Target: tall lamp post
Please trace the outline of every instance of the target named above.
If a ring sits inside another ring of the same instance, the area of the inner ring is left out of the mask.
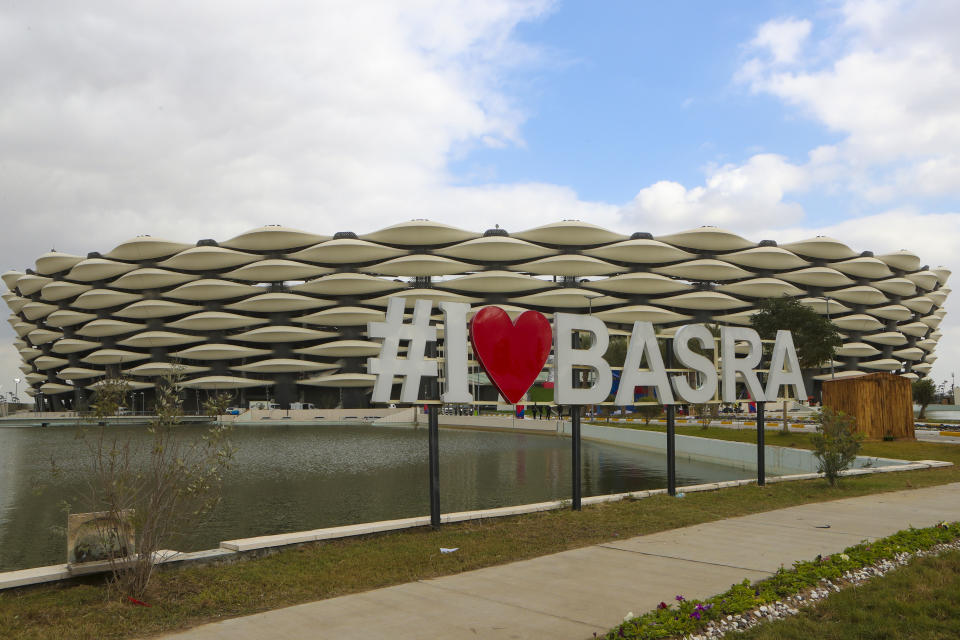
[[[21,383],[21,378],[17,377],[19,378],[14,378],[15,385],[14,400],[19,404],[18,392],[18,388],[20,381]]]
[[[831,322],[829,304],[830,306],[831,298],[828,296],[821,296],[826,302],[826,312],[828,323]],[[831,353],[830,361],[831,379],[835,379],[834,364],[834,359]]]

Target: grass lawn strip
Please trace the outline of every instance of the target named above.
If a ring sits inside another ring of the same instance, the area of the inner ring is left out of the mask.
[[[955,462],[955,467],[845,478],[837,488],[831,488],[821,479],[689,494],[681,501],[664,495],[586,507],[580,512],[562,510],[445,525],[439,531],[423,528],[304,545],[259,557],[247,556],[235,562],[161,570],[145,599],[152,608],[126,605],[99,583],[50,585],[0,592],[0,627],[4,638],[130,638],[175,631],[204,623],[352,593],[517,561],[590,545],[728,518],[815,502],[960,482],[960,445],[897,441],[864,443],[864,455],[917,460],[934,459]],[[690,435],[749,441],[752,433],[719,428],[704,430],[693,426]],[[806,434],[767,433],[768,444],[808,446]],[[456,554],[439,554],[439,547],[460,547]]]
[[[960,445],[914,440],[901,440],[897,441],[864,441],[858,454],[862,456],[914,460],[942,460],[960,464]],[[756,444],[756,428],[734,429],[719,427],[709,427],[705,429],[694,425],[678,425],[675,430],[677,435],[691,436]],[[810,441],[812,433],[792,431],[784,434],[781,430],[765,429],[765,445],[805,449],[814,449]],[[653,431],[662,433],[666,431],[666,426],[653,424],[645,425],[641,423],[631,424],[621,423],[607,424],[603,422],[593,422],[593,424],[618,428]]]
[[[650,640],[667,638],[704,639],[720,638],[731,632],[740,632],[767,621],[773,621],[799,613],[799,608],[821,600],[845,587],[861,585],[871,579],[881,577],[893,570],[907,565],[916,558],[960,550],[960,523],[949,524],[945,522],[934,527],[904,530],[885,538],[852,546],[837,554],[795,563],[792,569],[781,569],[773,576],[753,584],[747,580],[731,587],[728,591],[705,600],[687,600],[679,593],[671,603],[661,602],[657,609],[638,617],[627,614],[627,620],[607,633],[606,639]]]
[[[923,557],[879,579],[835,593],[802,610],[800,614],[758,626],[730,637],[748,640],[860,640],[866,638],[882,638],[886,640],[952,640],[960,637],[960,551],[952,550],[939,555]]]

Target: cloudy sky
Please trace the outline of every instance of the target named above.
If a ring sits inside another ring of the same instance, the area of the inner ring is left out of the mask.
[[[85,255],[142,233],[189,242],[208,237],[222,240],[262,224],[282,224],[322,233],[371,230],[420,216],[480,231],[498,223],[512,232],[570,217],[620,230],[662,233],[713,223],[755,240],[834,235],[858,250],[913,250],[932,266],[960,267],[960,4],[954,1],[718,2],[681,3],[416,0],[129,2],[103,0],[40,2],[10,1],[0,7],[0,270],[31,267],[34,257],[52,248]],[[960,366],[958,319],[948,314],[932,377],[942,382]],[[0,326],[0,393],[11,389],[18,361],[8,324]]]

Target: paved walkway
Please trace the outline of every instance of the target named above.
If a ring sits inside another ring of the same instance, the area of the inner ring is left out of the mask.
[[[940,521],[960,519],[960,483],[930,488],[869,496],[788,508],[601,544],[524,561],[330,599],[205,625],[167,637],[182,640],[216,640],[363,638],[407,639],[466,638],[581,640],[601,634],[622,620],[628,611],[640,614],[679,594],[689,598],[706,598],[744,579],[758,580],[793,562],[835,552],[866,539],[883,537],[910,526],[925,527]]]
[[[951,444],[960,444],[960,436],[941,435],[940,430],[926,430],[916,429],[915,433],[917,440],[931,442]]]

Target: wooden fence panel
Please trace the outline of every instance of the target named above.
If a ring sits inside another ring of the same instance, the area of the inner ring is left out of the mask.
[[[899,439],[915,439],[914,431],[912,389],[910,380],[893,374],[880,372],[857,377],[825,381],[823,385],[823,405],[853,416],[856,421],[856,431],[864,434],[866,439],[879,440],[887,436]]]

